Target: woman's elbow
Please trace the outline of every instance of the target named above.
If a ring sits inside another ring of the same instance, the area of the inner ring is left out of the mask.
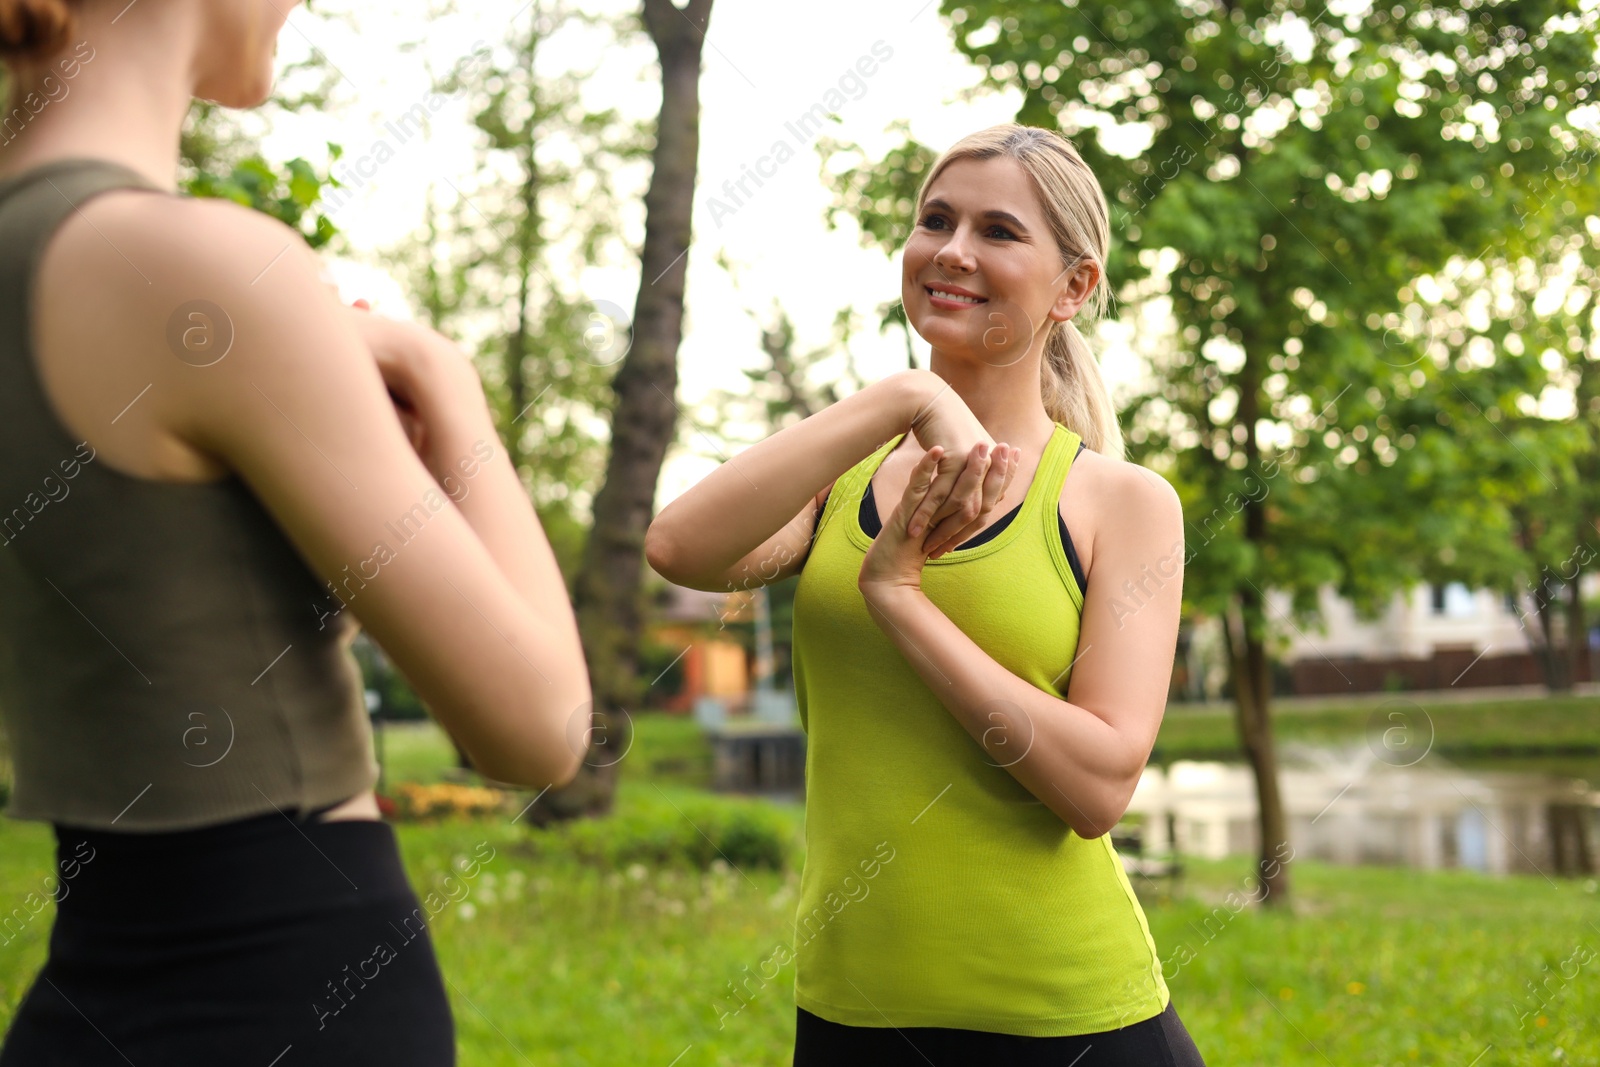
[[[1058,813],[1076,835],[1086,840],[1094,840],[1111,832],[1124,816],[1131,802],[1134,785],[1125,786],[1120,783],[1114,786],[1109,786],[1096,798],[1083,798],[1081,806],[1074,802],[1067,811]]]
[[[502,753],[483,760],[473,757],[474,766],[486,779],[514,786],[541,790],[562,788],[570,784],[577,778],[583,763],[583,754],[571,752],[566,745],[524,760],[509,759]]]
[[[1069,824],[1069,828],[1079,837],[1085,840],[1095,840],[1107,834],[1116,823],[1115,819],[1110,820],[1098,819],[1092,820],[1086,819],[1080,814]]]
[[[644,545],[647,562],[656,573],[669,580],[676,582],[678,577],[674,549],[668,530],[664,527],[659,518],[647,528]]]
[[[541,701],[535,708],[521,707],[508,720],[496,738],[478,739],[485,752],[467,751],[475,767],[487,778],[533,789],[562,788],[577,778],[586,757],[590,725],[586,717],[594,703],[586,666],[580,663],[579,668],[563,679],[565,697]]]

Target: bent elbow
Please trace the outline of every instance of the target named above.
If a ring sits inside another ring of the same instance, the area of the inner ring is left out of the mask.
[[[559,770],[558,774],[552,779],[551,788],[562,789],[572,784],[578,777],[584,764],[583,755],[573,755]]]
[[[658,519],[647,528],[644,545],[646,559],[650,566],[656,573],[670,581],[676,581],[672,545],[668,535],[662,528]]]
[[[543,754],[537,758],[526,761],[513,762],[503,761],[473,762],[486,779],[512,786],[539,790],[560,789],[570,785],[577,777],[583,762],[583,756],[572,754],[563,745],[559,753]]]
[[[1107,835],[1117,820],[1113,820],[1108,823],[1103,820],[1087,823],[1080,819],[1079,824],[1071,827],[1074,833],[1082,839],[1091,841]]]
[[[543,707],[539,712],[546,717],[542,726],[530,733],[520,733],[514,738],[504,738],[489,758],[480,761],[473,752],[473,763],[485,777],[512,785],[539,790],[564,788],[577,778],[587,755],[582,740],[587,735],[574,715],[563,713],[557,719],[552,709]],[[581,700],[573,701],[580,710],[593,706],[586,677],[581,680]]]
[[[1108,795],[1099,802],[1087,805],[1087,809],[1074,804],[1071,811],[1062,816],[1074,833],[1086,840],[1093,840],[1109,834],[1121,821],[1131,801],[1131,790],[1125,792],[1118,790],[1115,795]]]

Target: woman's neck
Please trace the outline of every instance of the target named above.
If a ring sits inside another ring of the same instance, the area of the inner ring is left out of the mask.
[[[1004,442],[1025,450],[1041,450],[1049,439],[1056,425],[1044,407],[1041,391],[1039,353],[1032,353],[1005,366],[976,364],[969,358],[951,358],[936,349],[931,353],[931,370],[947,382],[997,443]]]
[[[89,157],[122,163],[164,189],[176,190],[181,129],[193,100],[190,70],[176,57],[192,54],[188,42],[172,38],[194,30],[193,24],[181,19],[127,19],[112,25],[102,5],[84,5],[72,43],[50,61],[12,69],[11,102],[1,118],[6,124],[0,138],[0,175],[12,174],[62,158]]]

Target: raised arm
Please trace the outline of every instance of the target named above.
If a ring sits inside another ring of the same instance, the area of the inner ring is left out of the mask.
[[[494,429],[474,373],[460,351],[443,345],[411,368],[437,408],[424,463],[402,429],[376,362],[352,319],[319,279],[315,260],[297,233],[266,217],[228,203],[118,194],[87,205],[97,228],[64,250],[63,276],[91,276],[96,297],[66,329],[74,346],[113,339],[151,385],[144,398],[168,432],[221,460],[246,482],[318,574],[331,584],[481,771],[492,778],[538,786],[565,783],[578,771],[591,694],[572,611],[551,551]],[[167,350],[167,319],[172,310],[199,297],[221,308],[234,335],[233,347],[221,361],[198,368]],[[138,266],[138,274],[105,249],[105,241]]]
[[[897,372],[742,451],[661,510],[647,532],[645,548],[650,565],[664,577],[683,586],[706,590],[749,589],[797,574],[805,561],[822,497],[836,479],[889,438],[912,430],[926,446],[944,444],[946,452],[937,483],[947,493],[965,468],[974,444],[994,443],[955,392],[933,372],[917,369]],[[965,484],[953,495],[945,535],[981,524],[985,502]]]

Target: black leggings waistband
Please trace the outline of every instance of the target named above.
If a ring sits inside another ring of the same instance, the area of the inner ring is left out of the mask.
[[[0,1052],[0,1067],[124,1065],[130,1061],[144,1067],[206,1063],[270,1063],[282,1053],[284,1065],[378,1063],[435,1067],[454,1063],[453,1025],[424,912],[405,876],[393,830],[387,823],[362,819],[321,822],[274,813],[202,829],[145,834],[56,827],[59,887],[49,958],[21,1006]]]
[[[1170,1000],[1161,1014],[1113,1031],[1062,1037],[1032,1037],[949,1028],[925,1027],[862,1027],[833,1023],[798,1007],[793,1067],[986,1067],[992,1063],[1019,1067],[1204,1067],[1204,1062]]]

